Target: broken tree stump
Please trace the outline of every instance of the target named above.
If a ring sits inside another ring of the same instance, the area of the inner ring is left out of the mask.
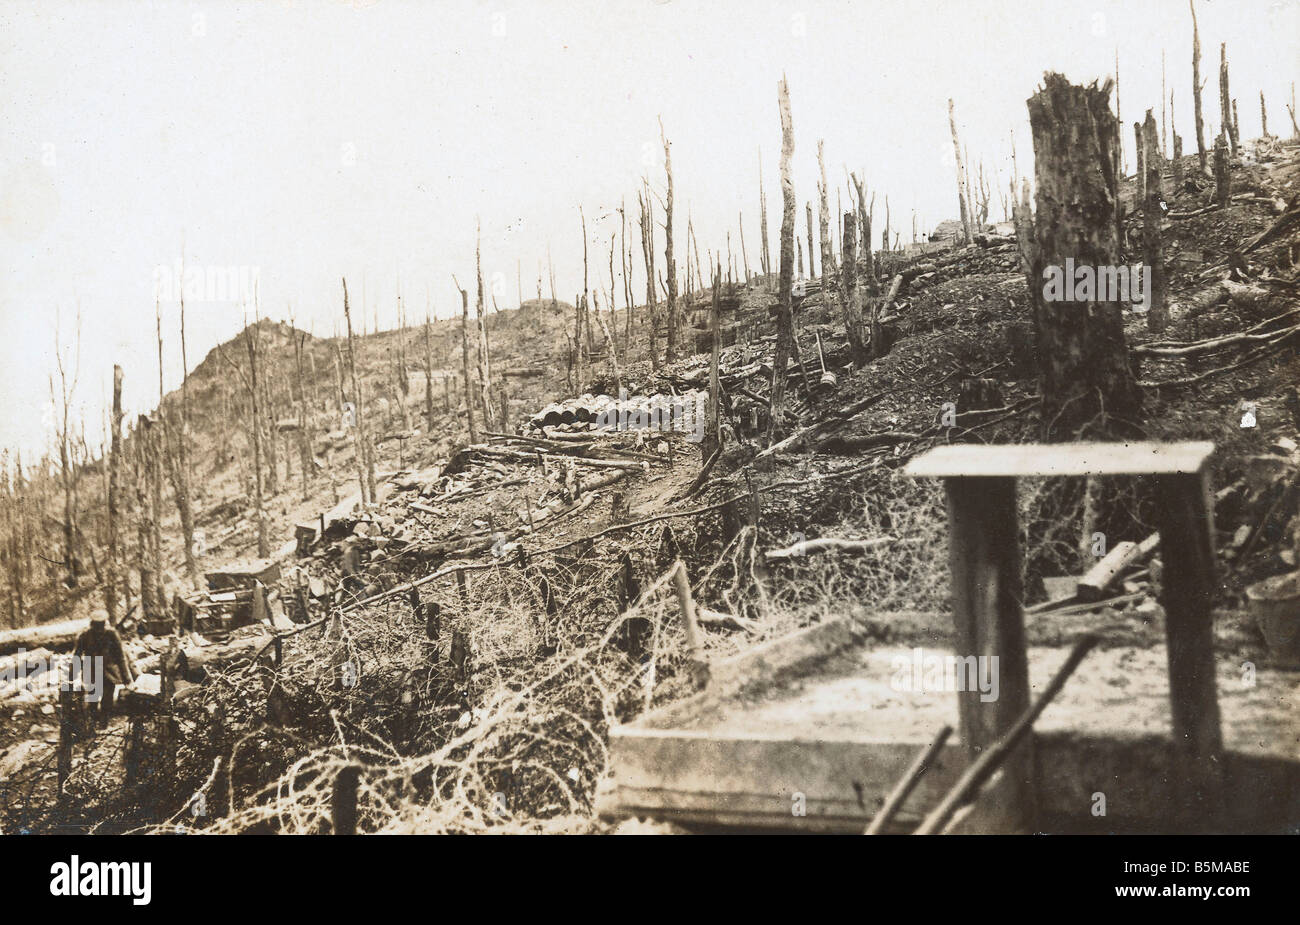
[[[1051,294],[1050,273],[1059,273],[1069,258],[1077,266],[1112,267],[1120,264],[1119,232],[1113,222],[1118,194],[1113,152],[1119,141],[1118,126],[1109,109],[1110,82],[1076,87],[1059,74],[1047,73],[1042,88],[1028,102],[1035,154],[1036,200],[1034,260],[1028,278],[1036,320],[1045,439],[1069,439],[1088,426],[1106,430],[1108,418],[1131,419],[1141,410],[1141,395],[1131,370],[1123,330],[1122,304],[1118,301],[1093,300],[1067,301]]]

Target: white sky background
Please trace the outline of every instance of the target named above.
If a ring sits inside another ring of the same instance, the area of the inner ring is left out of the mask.
[[[69,341],[78,304],[82,314],[79,398],[91,444],[99,442],[112,363],[124,365],[128,411],[151,408],[158,398],[153,299],[156,266],[190,266],[259,268],[262,315],[286,320],[292,304],[299,326],[327,336],[342,326],[340,276],[347,275],[353,306],[393,327],[399,280],[410,321],[423,320],[427,292],[441,317],[460,309],[451,273],[473,292],[475,218],[482,218],[485,277],[502,309],[517,305],[516,260],[522,260],[525,298],[533,298],[550,243],[560,299],[571,300],[583,283],[579,205],[588,215],[593,286],[608,287],[607,250],[621,196],[628,196],[638,301],[645,293],[634,196],[645,171],[662,194],[664,182],[657,116],[672,143],[680,272],[689,209],[701,249],[724,247],[728,228],[738,263],[737,213],[743,211],[750,266],[759,266],[757,159],[761,145],[773,262],[780,228],[778,80],[784,71],[792,90],[798,230],[815,188],[817,139],[824,138],[832,211],[848,165],[876,192],[877,230],[889,195],[893,226],[909,241],[913,208],[928,226],[958,214],[946,101],[952,95],[969,157],[1008,182],[1012,129],[1022,174],[1033,166],[1025,103],[1048,68],[1082,82],[1112,73],[1118,47],[1124,136],[1132,169],[1132,122],[1160,102],[1160,49],[1164,46],[1185,152],[1194,152],[1189,12],[1183,0],[1123,2],[760,2],[756,0],[406,3],[389,0],[236,3],[0,2],[0,446],[21,447],[29,458],[46,446],[56,312]],[[1259,135],[1258,91],[1265,91],[1273,133],[1290,133],[1285,104],[1300,61],[1300,3],[1295,0],[1202,0],[1198,2],[1206,119],[1217,131],[1219,42],[1226,41],[1243,136]],[[190,366],[244,325],[240,304],[186,303]],[[167,389],[181,379],[176,303],[163,303]],[[1002,218],[996,192],[990,217]]]

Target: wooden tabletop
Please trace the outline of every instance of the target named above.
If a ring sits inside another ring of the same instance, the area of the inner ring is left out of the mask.
[[[903,471],[914,477],[984,477],[1195,474],[1202,471],[1216,447],[1209,441],[1188,442],[1114,442],[986,445],[980,444],[960,444],[935,447],[911,461]]]

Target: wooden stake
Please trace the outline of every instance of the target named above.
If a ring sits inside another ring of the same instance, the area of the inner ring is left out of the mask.
[[[863,835],[878,835],[882,833],[933,763],[953,731],[953,726],[945,725],[927,747],[919,753],[887,797],[884,804],[864,831]]]

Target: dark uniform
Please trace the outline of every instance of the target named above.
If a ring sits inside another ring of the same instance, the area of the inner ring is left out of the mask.
[[[106,727],[111,715],[115,690],[117,686],[131,683],[135,677],[131,662],[127,657],[120,635],[105,622],[92,621],[89,628],[78,637],[74,650],[74,656],[98,657],[102,659],[102,689],[96,718],[100,727]]]

